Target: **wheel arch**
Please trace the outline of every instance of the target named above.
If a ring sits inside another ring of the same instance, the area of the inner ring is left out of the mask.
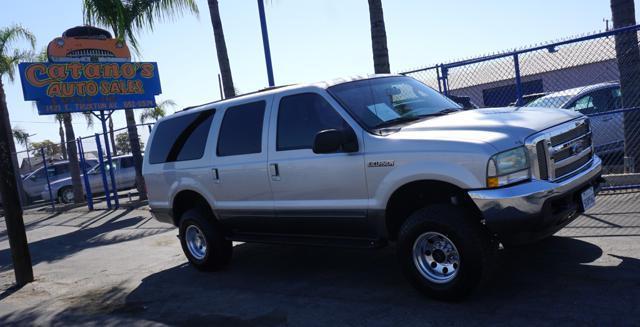
[[[462,207],[470,211],[470,217],[481,217],[480,212],[471,199],[465,190],[458,186],[449,182],[431,179],[422,179],[408,182],[396,188],[389,197],[386,203],[384,216],[387,235],[390,240],[397,240],[398,234],[402,225],[413,212],[429,204],[447,203]]]
[[[195,208],[205,211],[208,215],[214,219],[216,219],[213,209],[205,197],[197,191],[189,189],[185,189],[176,193],[173,198],[171,204],[171,212],[174,225],[179,227],[181,216],[188,210]]]

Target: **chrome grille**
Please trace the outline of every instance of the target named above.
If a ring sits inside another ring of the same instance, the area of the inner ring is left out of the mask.
[[[590,126],[588,118],[582,118],[546,130],[534,135],[527,140],[527,146],[532,155],[532,162],[538,162],[533,169],[534,176],[540,179],[554,181],[562,180],[578,172],[592,160],[593,156],[593,150]]]
[[[98,49],[79,49],[81,50],[76,50],[70,51],[67,55],[67,57],[115,57],[115,55],[111,52],[106,50]]]

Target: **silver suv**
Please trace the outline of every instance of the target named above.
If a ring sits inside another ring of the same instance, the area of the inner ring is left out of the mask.
[[[186,257],[199,270],[217,270],[230,263],[233,241],[343,246],[377,248],[395,241],[403,270],[417,288],[438,299],[455,299],[465,296],[487,277],[499,243],[506,245],[531,242],[550,236],[594,204],[601,173],[601,161],[593,152],[589,122],[581,113],[554,109],[500,108],[463,111],[457,104],[412,78],[392,75],[374,76],[276,88],[184,110],[159,121],[149,138],[143,168],[151,208],[158,220],[179,226],[179,237]]]

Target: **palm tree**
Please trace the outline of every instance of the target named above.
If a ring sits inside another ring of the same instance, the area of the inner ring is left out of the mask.
[[[208,4],[213,30],[216,49],[220,72],[222,80],[224,96],[226,98],[234,97],[236,94],[233,82],[231,70],[221,19],[217,0],[208,0]]]
[[[29,139],[31,135],[23,129],[21,128],[14,128],[12,131],[13,137],[17,143],[25,147],[27,156],[27,162],[30,172],[31,170],[31,163],[29,153]]]
[[[161,118],[165,116],[168,108],[177,106],[175,102],[171,99],[167,99],[159,103],[153,108],[147,108],[141,113],[140,118],[141,124],[152,119],[154,122]]]
[[[382,5],[381,0],[368,0],[369,8],[370,22],[374,68],[375,74],[390,73],[390,68],[385,25]]]
[[[623,106],[626,108],[636,108],[640,107],[640,78],[640,50],[638,46],[638,38],[636,29],[625,33],[620,33],[615,36],[615,43],[617,62],[620,75],[620,82]],[[625,171],[631,173],[635,173],[640,171],[640,110],[631,110],[624,113],[625,164]],[[612,19],[614,28],[620,28],[636,24],[635,13],[634,0],[611,0]]]
[[[195,0],[83,0],[83,10],[86,22],[90,24],[96,23],[111,28],[116,38],[131,45],[135,51],[139,53],[137,37],[137,32],[146,29],[152,30],[156,21],[173,18],[186,12],[197,14],[198,10]],[[136,184],[141,200],[146,199],[146,188],[142,174],[142,157],[133,109],[126,109],[125,114],[136,174]]]
[[[23,219],[20,195],[20,180],[17,171],[17,157],[13,155],[15,151],[15,145],[13,141],[10,120],[2,78],[6,75],[11,83],[15,79],[15,67],[19,62],[28,60],[32,57],[35,46],[35,38],[33,34],[21,26],[15,25],[0,29],[0,194],[4,207],[5,224],[7,228],[17,286],[21,286],[33,281],[33,274]],[[13,48],[14,42],[25,39],[30,45],[30,50],[24,50]]]
[[[65,135],[63,125],[64,115],[62,114],[55,114],[54,118],[55,118],[56,122],[58,122],[59,126],[60,145],[64,160],[67,160],[68,158],[66,146]]]

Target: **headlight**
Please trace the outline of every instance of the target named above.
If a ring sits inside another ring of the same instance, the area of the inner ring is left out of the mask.
[[[487,187],[494,188],[503,186],[526,180],[530,178],[530,168],[527,151],[524,147],[520,147],[502,152],[495,155],[490,159],[487,168]]]
[[[124,44],[123,42],[119,41],[117,42],[116,43],[116,48],[123,48]]]
[[[62,38],[58,38],[57,40],[56,38],[56,44],[60,47],[64,46],[65,43],[63,39]]]

